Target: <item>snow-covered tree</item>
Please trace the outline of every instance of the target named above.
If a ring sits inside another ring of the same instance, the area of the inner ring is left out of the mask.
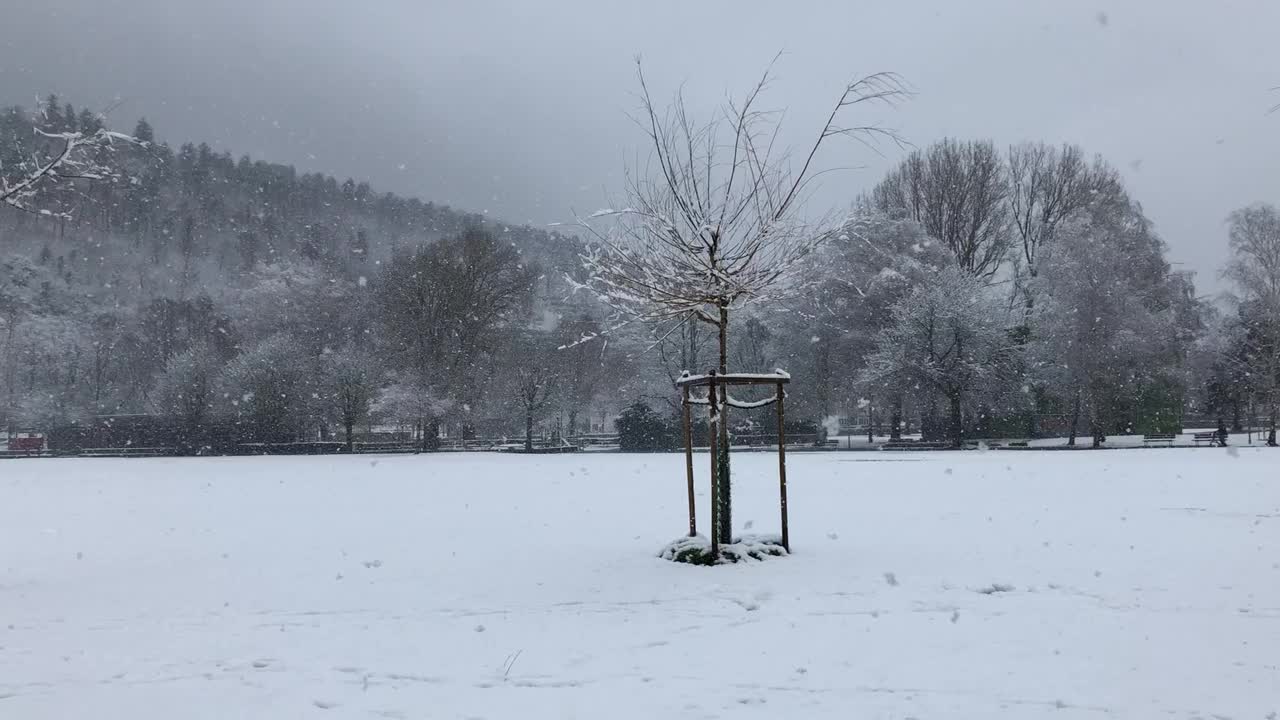
[[[965,268],[948,267],[889,308],[889,324],[875,337],[875,348],[868,359],[862,378],[868,384],[886,383],[921,393],[931,393],[946,399],[949,407],[948,438],[959,447],[964,441],[964,406],[982,385],[998,379],[1009,363],[1009,356],[1014,350],[1005,323],[1006,314],[988,286]]]
[[[1121,195],[1123,191],[1117,172],[1098,156],[1090,164],[1080,146],[1065,144],[1059,148],[1040,142],[1027,142],[1010,147],[1008,153],[1009,207],[1018,249],[1019,288],[1027,305],[1034,306],[1034,300],[1029,294],[1032,282],[1039,274],[1039,262],[1042,250],[1051,244],[1059,226],[1089,206]]]
[[[200,426],[218,411],[217,392],[223,364],[216,351],[207,345],[199,344],[175,355],[167,361],[151,395],[155,411],[162,415],[176,418],[188,436],[194,436]]]
[[[314,359],[299,352],[300,344],[295,338],[283,334],[270,337],[248,348],[227,365],[223,377],[221,399],[228,404],[231,412],[249,424],[255,437],[264,442],[284,442],[296,440],[317,417],[318,384]]]
[[[813,161],[827,140],[841,135],[867,143],[898,136],[878,125],[851,123],[845,117],[858,106],[898,100],[905,94],[901,81],[893,73],[879,73],[850,82],[843,90],[811,145],[797,158],[777,143],[779,116],[758,106],[771,74],[767,72],[742,100],[728,102],[709,123],[698,123],[679,94],[665,111],[655,103],[638,62],[641,103],[639,123],[646,133],[652,159],[643,172],[629,172],[623,207],[601,211],[579,223],[595,242],[583,256],[586,279],[583,286],[616,312],[615,321],[670,322],[702,322],[717,333],[718,373],[729,372],[729,323],[733,312],[797,292],[808,283],[799,271],[805,257],[840,228],[840,222],[799,211],[817,176]],[[719,536],[729,539],[732,529],[728,423],[721,422],[718,495]]]
[[[570,318],[562,319],[557,330],[562,348],[554,355],[544,359],[561,369],[559,401],[561,407],[567,414],[567,431],[570,436],[576,436],[579,430],[579,415],[585,413],[600,390],[611,361],[609,343],[581,343],[575,342],[583,337],[598,334],[601,329],[598,322],[585,312]]]
[[[1225,274],[1239,289],[1243,317],[1247,325],[1245,357],[1253,380],[1253,389],[1258,401],[1268,413],[1270,426],[1268,444],[1276,445],[1277,416],[1280,412],[1280,210],[1270,204],[1257,204],[1233,212],[1228,219],[1231,256]]]
[[[371,413],[376,417],[391,421],[402,426],[412,427],[420,439],[422,450],[438,450],[440,419],[452,406],[452,401],[430,386],[424,386],[420,379],[403,374],[395,377],[379,391],[371,406]]]
[[[1247,319],[1236,313],[1223,314],[1208,306],[1207,311],[1206,331],[1195,341],[1190,358],[1190,368],[1196,393],[1194,409],[1227,419],[1232,432],[1242,432],[1253,396],[1254,375],[1249,368],[1249,329]]]
[[[1163,244],[1147,233],[1145,220],[1131,208],[1125,212],[1080,215],[1059,229],[1054,245],[1043,253],[1036,292],[1041,299],[1032,317],[1035,339],[1032,349],[1040,379],[1070,404],[1070,444],[1074,444],[1080,422],[1086,418],[1096,447],[1116,427],[1120,409],[1135,402],[1141,392],[1153,382],[1175,380],[1181,348],[1176,311],[1170,304],[1168,266],[1163,257]]]
[[[354,430],[357,424],[367,418],[381,379],[379,366],[369,353],[352,346],[324,354],[320,358],[323,388],[321,395],[329,413],[342,426],[348,453],[354,449]]]
[[[103,117],[90,115],[84,127],[74,116],[71,125],[64,125],[60,118],[56,125],[49,126],[49,114],[59,112],[59,108],[45,105],[38,118],[33,118],[32,132],[37,142],[31,142],[32,152],[6,164],[2,158],[9,153],[0,153],[0,203],[22,211],[45,215],[66,215],[65,211],[54,211],[43,205],[39,198],[50,186],[71,184],[77,181],[113,181],[119,178],[118,167],[108,161],[107,154],[119,143],[137,144],[141,142],[133,137],[109,130],[102,126]]]
[[[781,343],[782,360],[796,380],[792,407],[804,408],[809,386],[830,386],[828,392],[814,394],[816,407],[811,414],[823,419],[835,409],[822,399],[842,396],[848,408],[859,409],[867,398],[888,410],[891,437],[900,436],[905,396],[893,383],[865,384],[860,373],[874,349],[875,336],[891,321],[889,308],[955,262],[946,246],[926,235],[921,225],[909,219],[895,219],[870,207],[861,207],[842,232],[819,249],[808,262],[817,283],[805,296],[787,301],[779,333],[787,339]]]
[[[511,330],[528,317],[538,272],[525,264],[515,248],[499,243],[494,234],[477,225],[460,234],[391,258],[378,279],[377,298],[389,357],[396,366],[414,378],[414,383],[434,395],[446,395],[465,413],[475,409],[484,397],[485,383]]]
[[[525,451],[532,451],[534,423],[540,420],[560,391],[566,370],[559,365],[553,355],[556,345],[552,338],[536,332],[521,335],[512,345],[511,349],[519,359],[512,370],[510,379],[513,386],[513,394],[520,408],[524,423]]]

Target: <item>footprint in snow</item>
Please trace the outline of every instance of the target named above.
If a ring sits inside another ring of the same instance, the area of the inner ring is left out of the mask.
[[[318,708],[326,710],[332,709],[339,707],[339,703],[328,701],[320,700],[313,700],[313,705]]]
[[[991,585],[977,590],[978,593],[982,594],[991,595],[999,593],[1005,593],[1012,592],[1015,588],[1011,585],[995,583]]]

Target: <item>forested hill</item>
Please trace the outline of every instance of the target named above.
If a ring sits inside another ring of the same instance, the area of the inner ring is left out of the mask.
[[[409,257],[420,248],[479,229],[495,247],[517,253],[516,264],[531,273],[532,310],[546,310],[564,299],[563,276],[576,269],[579,244],[575,238],[527,226],[517,226],[434,203],[377,191],[366,182],[312,173],[191,142],[171,147],[144,118],[133,127],[114,127],[148,143],[144,147],[118,143],[104,161],[121,171],[117,181],[61,183],[45,187],[39,201],[45,216],[0,206],[0,338],[5,368],[0,375],[0,425],[47,423],[89,414],[157,411],[150,393],[169,360],[194,346],[223,348],[221,362],[271,335],[287,333],[309,351],[360,343],[370,323],[352,316],[376,314],[373,287],[392,257]],[[39,112],[15,105],[0,111],[0,172],[47,151],[32,125],[48,132],[93,131],[102,120],[51,96]],[[520,325],[528,325],[527,302]]]
[[[561,235],[526,226],[514,226],[446,206],[377,191],[366,182],[315,173],[299,173],[293,166],[276,164],[189,142],[176,147],[156,140],[156,130],[144,118],[131,130],[134,137],[152,144],[146,148],[120,148],[115,154],[124,171],[124,183],[103,183],[50,193],[43,207],[69,215],[70,221],[35,223],[7,213],[0,225],[8,251],[27,240],[105,240],[107,235],[128,240],[113,249],[112,257],[133,266],[173,266],[189,261],[188,276],[169,277],[163,272],[141,273],[141,290],[156,290],[147,283],[158,281],[167,286],[186,283],[188,293],[202,284],[217,286],[266,262],[305,261],[338,273],[361,275],[369,262],[387,258],[397,247],[406,248],[456,233],[469,226],[485,225],[541,266],[561,268],[576,261],[577,245]],[[13,105],[0,115],[0,161],[12,167],[33,145],[32,111]],[[63,108],[43,115],[44,129],[51,132],[97,129],[100,121],[91,113],[50,97],[44,105]]]

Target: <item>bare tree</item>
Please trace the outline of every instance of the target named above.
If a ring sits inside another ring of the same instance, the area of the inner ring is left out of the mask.
[[[651,163],[641,173],[628,172],[624,208],[601,211],[579,222],[595,242],[583,256],[587,279],[584,285],[623,320],[658,324],[691,319],[713,327],[718,337],[718,373],[728,372],[729,356],[728,332],[731,313],[749,305],[776,300],[805,286],[800,261],[841,227],[829,216],[812,220],[799,211],[820,173],[812,167],[819,150],[831,137],[850,137],[870,146],[881,141],[902,142],[894,132],[873,124],[847,124],[843,119],[855,106],[894,102],[907,94],[902,82],[894,73],[878,73],[855,80],[844,87],[820,131],[801,158],[778,146],[780,115],[759,108],[760,97],[771,78],[769,69],[741,101],[728,100],[711,122],[696,123],[679,93],[667,109],[657,108],[638,60],[641,109],[638,119],[650,145]],[[720,413],[718,512],[720,537],[732,537],[727,424]],[[722,388],[719,403],[724,405],[727,397]]]
[[[573,343],[579,338],[596,334],[600,331],[599,324],[585,311],[575,319],[562,321],[558,329],[559,336],[567,342],[562,356],[550,359],[563,370],[561,400],[561,407],[568,413],[568,436],[577,436],[579,428],[579,416],[594,400],[607,370],[607,344]]]
[[[511,349],[521,359],[514,371],[515,394],[524,416],[525,424],[525,451],[533,451],[533,428],[535,421],[541,417],[559,391],[563,373],[548,349],[554,346],[549,338],[543,338],[535,333],[516,340]]]
[[[452,406],[466,414],[479,403],[487,365],[498,351],[503,330],[525,319],[530,308],[537,271],[524,263],[516,249],[498,242],[494,235],[478,226],[464,230],[460,235],[417,248],[412,254],[397,255],[383,267],[376,292],[394,361],[412,373],[418,386],[447,394],[453,402]]]
[[[378,389],[380,379],[377,364],[370,355],[353,347],[340,350],[324,354],[321,358],[321,369],[323,377],[325,396],[330,414],[336,418],[344,429],[347,452],[354,452],[354,428],[367,417]]]
[[[1011,146],[1008,153],[1009,204],[1015,234],[1022,247],[1020,262],[1027,281],[1038,277],[1040,251],[1052,240],[1060,225],[1074,214],[1095,201],[1124,194],[1117,173],[1100,158],[1095,158],[1092,164],[1086,162],[1083,149],[1066,143],[1059,148],[1042,143],[1027,143]],[[1029,309],[1034,303],[1028,292],[1033,283],[1019,282],[1024,301]]]
[[[49,148],[46,153],[34,153],[14,166],[5,167],[0,163],[0,203],[27,212],[49,216],[66,216],[66,212],[57,212],[41,207],[38,197],[47,186],[77,181],[114,180],[119,177],[118,171],[107,163],[104,156],[118,142],[142,145],[146,144],[130,136],[100,127],[91,131],[46,132],[38,127],[33,127],[33,134]]]
[[[689,318],[681,318],[670,328],[660,325],[655,327],[657,338],[656,345],[662,366],[672,387],[683,372],[690,368],[700,368],[708,349],[708,341],[712,338],[702,322]],[[681,403],[679,397],[668,393],[663,398],[672,411],[680,411]]]
[[[911,219],[921,224],[928,235],[941,241],[951,250],[959,267],[973,275],[986,278],[995,274],[1005,259],[1010,240],[1009,205],[1009,186],[1004,166],[994,145],[988,141],[963,142],[945,139],[924,150],[915,151],[873,189],[870,200],[875,208],[893,217]]]

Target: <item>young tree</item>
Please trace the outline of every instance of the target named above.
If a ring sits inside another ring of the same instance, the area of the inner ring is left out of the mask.
[[[984,384],[999,378],[1013,351],[999,306],[984,283],[964,269],[951,267],[944,270],[929,284],[916,288],[910,295],[890,306],[890,323],[876,336],[875,347],[863,376],[868,384],[888,381],[940,395],[948,401],[950,412],[948,436],[953,445],[961,447],[964,437],[964,403]]]
[[[750,305],[774,301],[808,284],[798,272],[802,260],[840,227],[830,217],[814,220],[798,210],[817,176],[813,164],[820,148],[833,136],[853,137],[865,143],[899,138],[881,126],[846,123],[845,116],[856,107],[878,102],[892,103],[906,94],[900,79],[892,73],[879,73],[853,81],[844,88],[815,139],[797,163],[777,143],[779,116],[759,108],[760,95],[771,78],[768,71],[740,102],[728,101],[713,122],[697,124],[679,93],[665,112],[656,105],[637,61],[641,98],[640,125],[645,130],[652,157],[653,174],[629,174],[624,209],[602,211],[579,223],[595,242],[583,256],[586,278],[584,286],[623,319],[656,324],[691,320],[709,325],[717,335],[717,372],[728,373],[730,314]],[[720,411],[718,429],[721,449],[717,485],[718,535],[728,541],[732,533],[731,492],[727,417]],[[727,406],[727,394],[722,387],[718,403]]]

